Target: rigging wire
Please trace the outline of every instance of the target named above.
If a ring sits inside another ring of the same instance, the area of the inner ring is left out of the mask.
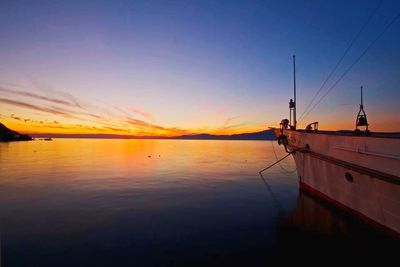
[[[304,115],[308,110],[314,102],[317,97],[325,86],[329,80],[336,71],[339,66],[359,37],[369,23],[375,15],[375,14],[380,7],[383,1],[384,0],[381,0],[378,4],[373,10],[370,14],[366,21],[358,32],[353,39],[350,44],[346,49],[341,57],[327,77],[324,81],[321,86],[318,90],[314,95],[312,99],[306,107],[300,116],[299,121],[300,123],[303,118]]]
[[[304,120],[309,114],[336,86],[345,76],[360,60],[367,52],[384,34],[390,27],[392,25],[393,25],[400,16],[400,13],[398,13],[386,26],[380,34],[368,45],[360,55],[345,71],[328,90],[312,107],[312,108],[308,110],[306,114],[303,116],[302,120]]]

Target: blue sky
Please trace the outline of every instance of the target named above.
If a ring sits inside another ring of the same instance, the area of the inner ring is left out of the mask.
[[[3,101],[0,105],[1,120],[21,130],[65,132],[71,126],[76,133],[82,125],[82,131],[103,131],[107,124],[111,133],[153,134],[170,134],[203,132],[218,133],[232,133],[258,130],[278,124],[281,119],[288,116],[288,101],[292,96],[292,54],[297,57],[298,115],[304,109],[357,33],[380,1],[1,1],[0,6],[0,88]],[[308,117],[305,122],[319,120],[324,129],[353,128],[359,100],[359,86],[364,85],[366,110],[373,130],[400,131],[399,107],[400,93],[400,19],[398,19],[360,61]],[[400,1],[382,1],[378,10],[327,85],[325,91],[400,11]],[[43,97],[80,102],[74,107],[67,107],[73,117],[36,109],[35,107],[58,108],[57,104]],[[137,125],[125,123],[130,119],[141,122]],[[42,97],[33,97],[20,92],[30,92]],[[34,103],[34,108],[20,103]]]

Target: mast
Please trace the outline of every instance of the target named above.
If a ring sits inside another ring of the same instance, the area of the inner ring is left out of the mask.
[[[289,121],[290,129],[292,129],[296,130],[297,123],[296,118],[296,80],[295,61],[295,55],[293,55],[293,66],[294,84],[294,98],[289,101],[289,115],[290,119]],[[294,102],[293,100],[294,99]]]
[[[294,101],[293,118],[293,124],[295,130],[297,125],[296,112],[296,72],[295,59],[295,55],[293,55],[293,75],[294,81],[293,79],[294,85]]]
[[[363,108],[363,86],[360,87],[361,91],[361,108]]]

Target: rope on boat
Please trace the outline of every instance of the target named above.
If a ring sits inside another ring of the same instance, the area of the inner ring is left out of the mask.
[[[277,164],[292,154],[290,153],[289,153],[286,155],[285,156],[274,163],[263,169],[264,170],[259,171],[259,175],[260,174],[265,171]]]
[[[287,145],[288,145],[288,141],[286,136],[283,134],[281,134],[278,139],[278,143],[279,145],[283,144],[285,149],[285,150],[288,154],[282,158],[278,160],[274,163],[263,169],[264,170],[259,171],[259,175],[260,174],[265,171],[277,164],[289,156],[289,155],[297,153],[296,152],[296,150],[294,149],[291,150]],[[274,151],[275,153],[275,150]],[[275,155],[276,157],[276,154]]]
[[[297,151],[295,150],[289,150],[287,146],[288,142],[287,137],[282,134],[278,140],[279,144],[283,144],[285,148],[285,150],[288,154],[283,157],[267,167],[260,171],[259,170],[259,174],[261,178],[268,190],[273,200],[273,204],[277,207],[279,215],[283,215],[285,211],[279,200],[275,194],[274,193],[271,187],[267,181],[261,173],[269,169],[277,164],[279,164],[280,167],[285,170],[279,163],[285,159],[292,154],[293,154]],[[276,158],[277,158],[277,156],[274,148],[273,146],[274,153]]]
[[[297,171],[296,167],[294,170],[288,170],[283,166],[280,163],[278,164],[281,169],[286,173],[288,174],[292,174],[296,172]],[[274,146],[274,142],[271,142],[272,149],[274,153],[275,158],[278,162],[278,157],[276,153],[275,147]]]

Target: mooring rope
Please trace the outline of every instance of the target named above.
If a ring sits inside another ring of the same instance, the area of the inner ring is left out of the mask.
[[[259,175],[260,174],[265,171],[277,164],[292,154],[287,154],[287,155],[280,159],[274,163],[263,169],[264,170],[259,171]]]
[[[288,170],[279,163],[278,164],[283,171],[287,173],[285,174],[292,174],[296,172],[297,171],[296,167],[294,170]],[[278,162],[278,156],[277,156],[275,148],[273,143],[275,142],[271,142],[271,144],[275,157],[275,158]]]

